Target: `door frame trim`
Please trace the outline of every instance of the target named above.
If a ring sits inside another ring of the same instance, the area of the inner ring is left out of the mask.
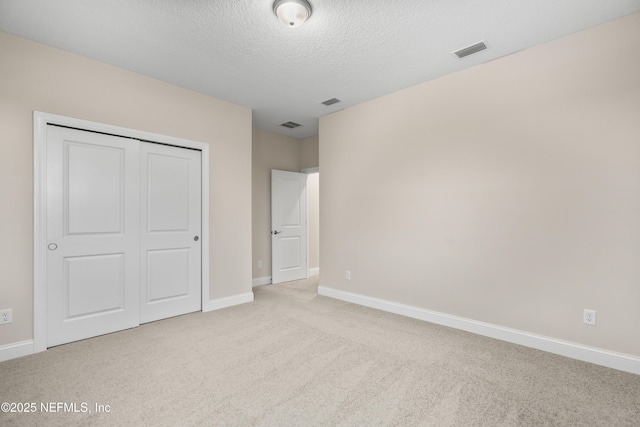
[[[306,196],[307,202],[306,222],[307,232],[307,248],[306,252],[307,260],[307,278],[313,275],[310,267],[309,258],[310,249],[309,226],[309,202],[308,185],[307,188],[307,198]],[[314,167],[306,168],[301,169],[301,173],[306,174],[308,180],[309,175],[320,172],[319,166]]]
[[[100,123],[41,112],[33,111],[34,162],[34,253],[33,326],[34,330],[33,349],[34,353],[45,351],[47,347],[46,260],[46,238],[47,234],[46,223],[46,141],[47,133],[46,129],[49,124],[76,128],[88,131],[99,132],[136,139],[198,150],[202,151],[201,162],[201,189],[202,193],[201,204],[202,235],[201,262],[201,309],[205,312],[210,300],[209,283],[209,177],[209,145],[205,143]]]

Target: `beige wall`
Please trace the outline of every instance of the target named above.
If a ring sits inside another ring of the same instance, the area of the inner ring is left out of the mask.
[[[322,286],[406,304],[640,357],[637,327],[640,323],[640,50],[640,13],[326,116],[320,119]],[[598,310],[598,326],[582,324],[583,308]],[[345,270],[351,270],[352,281],[345,281]]]
[[[33,155],[32,114],[34,110],[209,143],[211,176],[210,209],[210,294],[212,299],[251,292],[251,113],[249,109],[225,102],[79,56],[0,32],[0,166],[0,308],[13,308],[13,324],[0,326],[0,345],[33,338]]]
[[[271,276],[271,202],[271,169],[299,172],[304,168],[318,167],[318,136],[302,139],[298,139],[254,128],[253,132],[252,155],[252,175],[253,251],[253,278],[262,278]],[[310,247],[309,254],[316,257],[313,262],[317,268],[318,248],[318,237],[310,233],[309,240]],[[308,197],[316,197],[313,203],[317,203],[318,192],[312,190]],[[314,217],[316,224],[309,224],[313,229],[317,228],[318,217]],[[258,268],[258,261],[262,261],[262,268]]]
[[[317,167],[319,166],[319,136],[315,135],[307,138],[300,139],[300,168],[303,169]]]
[[[270,201],[271,189],[271,170],[275,169],[296,172],[300,172],[300,143],[298,139],[254,128],[252,147],[252,172],[253,252],[253,278],[257,278],[271,276],[271,205]],[[262,261],[262,268],[258,269],[258,261]]]

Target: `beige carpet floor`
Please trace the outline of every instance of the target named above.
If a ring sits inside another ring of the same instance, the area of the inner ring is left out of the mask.
[[[0,402],[37,403],[37,413],[0,413],[0,425],[56,426],[95,425],[328,426],[539,426],[640,426],[640,376],[634,375],[447,328],[318,296],[317,279],[255,288],[255,302],[209,313],[196,313],[143,325],[137,328],[53,348],[45,352],[0,363]],[[58,403],[75,403],[79,412],[41,413],[41,403],[59,410]],[[110,408],[108,412],[95,412],[95,404]]]

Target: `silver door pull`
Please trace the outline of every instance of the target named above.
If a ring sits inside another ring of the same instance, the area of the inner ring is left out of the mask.
[[[56,250],[58,246],[54,243],[50,243],[48,246],[48,249],[52,251]]]
[[[281,233],[281,231],[277,231],[277,230],[272,233],[275,235],[276,235],[280,233]]]

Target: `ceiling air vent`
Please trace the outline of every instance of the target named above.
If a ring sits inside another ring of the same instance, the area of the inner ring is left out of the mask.
[[[284,123],[279,126],[281,126],[291,129],[301,126],[300,124],[290,121],[285,123]]]
[[[321,103],[325,105],[326,106],[328,106],[341,102],[341,100],[336,98],[332,98],[327,100],[326,100]]]
[[[483,41],[476,43],[467,47],[463,48],[453,52],[459,58],[463,58],[465,57],[481,51],[487,49],[487,47],[484,41]]]

